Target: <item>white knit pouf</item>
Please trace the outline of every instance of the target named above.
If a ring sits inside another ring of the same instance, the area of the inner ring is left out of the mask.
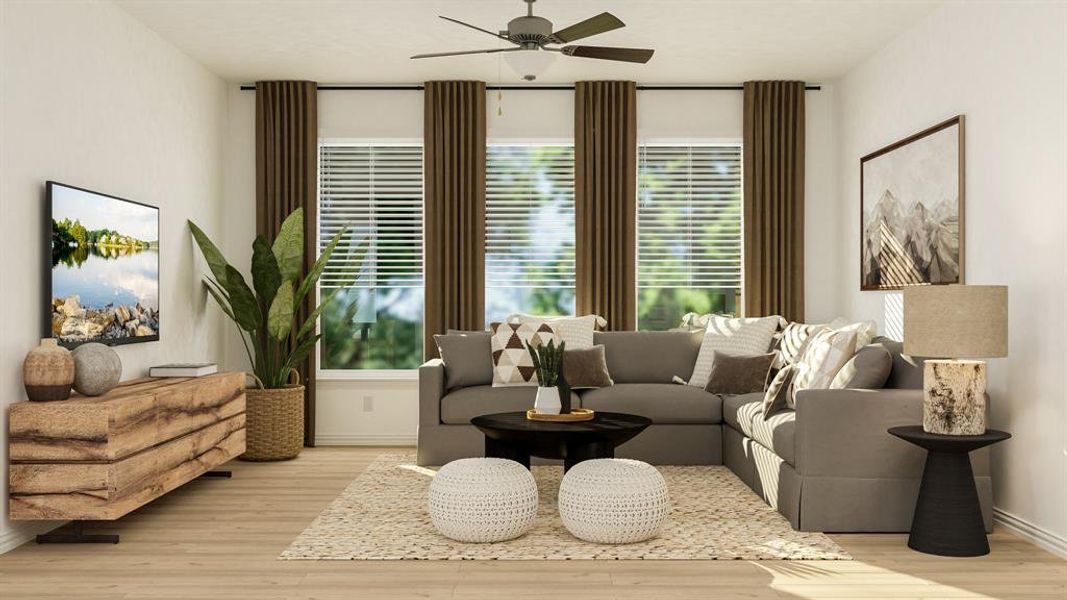
[[[651,465],[640,461],[620,459],[596,459],[580,462],[569,469],[561,482],[558,499],[559,512],[564,525],[574,536],[589,542],[615,544],[631,543],[647,540],[657,535],[670,510],[668,491],[664,477]]]
[[[461,542],[496,542],[516,538],[529,530],[535,518],[538,504],[538,493],[536,483],[530,471],[517,462],[498,458],[470,458],[453,461],[443,466],[432,479],[429,492],[429,513],[434,526],[444,536]]]

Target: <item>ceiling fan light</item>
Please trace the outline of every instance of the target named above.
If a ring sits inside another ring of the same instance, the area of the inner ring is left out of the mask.
[[[504,59],[513,70],[528,81],[533,81],[553,64],[558,54],[536,49],[504,53]]]

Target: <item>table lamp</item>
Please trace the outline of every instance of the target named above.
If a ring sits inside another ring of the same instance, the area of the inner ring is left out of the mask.
[[[1008,356],[1008,286],[932,285],[905,288],[903,293],[904,315],[904,353],[911,356],[936,358],[925,360],[924,377],[923,427],[926,432],[950,435],[980,435],[986,431],[986,363],[981,360],[963,360]]]

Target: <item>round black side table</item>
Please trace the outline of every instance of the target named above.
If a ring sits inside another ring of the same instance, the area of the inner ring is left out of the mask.
[[[929,554],[963,557],[989,554],[989,547],[969,454],[971,451],[1011,438],[1009,433],[988,428],[984,434],[960,436],[926,433],[920,425],[888,428],[890,434],[926,449],[927,456],[908,543],[909,548]]]

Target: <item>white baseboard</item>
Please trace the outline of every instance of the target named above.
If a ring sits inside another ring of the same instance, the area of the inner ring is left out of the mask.
[[[317,434],[315,440],[317,445],[326,446],[416,446],[417,438],[415,434]]]
[[[1023,538],[1062,558],[1067,559],[1067,539],[1044,529],[1017,516],[995,507],[993,510],[995,522]]]
[[[0,534],[0,555],[8,552],[34,539],[36,535],[45,533],[66,524],[66,522],[46,521],[33,521],[13,524],[13,529]]]

